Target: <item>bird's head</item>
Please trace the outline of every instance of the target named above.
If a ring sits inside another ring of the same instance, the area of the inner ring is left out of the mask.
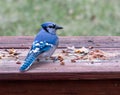
[[[46,22],[41,25],[43,29],[47,32],[52,34],[56,34],[56,30],[61,29],[63,29],[63,27],[59,26],[56,24],[52,22]]]

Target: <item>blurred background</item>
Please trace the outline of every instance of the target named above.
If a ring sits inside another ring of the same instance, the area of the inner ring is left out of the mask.
[[[20,35],[29,36],[34,36],[39,30],[41,26],[40,26],[43,22],[50,21],[54,22],[64,27],[64,30],[58,31],[58,34],[62,36],[111,36],[119,36],[120,34],[120,0],[0,0],[0,36],[15,36],[17,35],[22,36]]]

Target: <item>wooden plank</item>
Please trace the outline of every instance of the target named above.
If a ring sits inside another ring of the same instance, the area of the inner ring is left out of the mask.
[[[63,60],[65,61],[65,65],[60,65],[60,62],[55,62],[54,64],[52,60],[51,60],[40,62],[42,63],[35,62],[32,66],[30,70],[24,73],[20,73],[19,70],[19,68],[21,64],[16,64],[17,60],[19,60],[22,63],[24,59],[28,52],[28,49],[16,49],[20,54],[18,59],[16,60],[14,57],[8,57],[4,59],[4,58],[0,60],[0,80],[39,80],[37,79],[44,80],[71,80],[88,79],[116,79],[120,78],[120,60],[119,58],[120,54],[120,50],[118,47],[117,49],[113,48],[102,48],[102,50],[112,54],[116,53],[115,57],[114,55],[113,58],[114,59],[101,60],[97,60],[99,61],[94,60],[91,62],[91,60],[80,60],[80,61],[75,63],[71,63],[70,58]],[[55,53],[54,52],[54,56],[60,53],[61,51],[61,49],[57,49]],[[1,53],[3,50],[5,53],[4,49],[1,49]],[[92,62],[94,61],[94,63]]]
[[[17,49],[22,48],[30,48],[33,40],[33,37],[31,36],[23,36],[25,37],[21,36],[1,36],[0,39],[0,47],[1,49],[10,48],[19,48]]]
[[[0,80],[42,80],[46,81],[51,80],[106,80],[104,79],[108,80],[115,79],[120,79],[120,72],[61,72],[57,73],[57,72],[52,73],[50,72],[51,73],[41,72],[31,72],[21,73],[17,72],[17,73],[10,72],[8,73],[2,73],[1,72],[0,77],[1,75]]]
[[[70,59],[71,57],[65,59],[65,65],[60,65],[59,61],[53,63],[52,60],[42,61],[41,63],[37,62],[35,62],[32,66],[29,71],[25,72],[19,72],[19,68],[21,64],[16,64],[17,61],[23,62],[24,59],[32,42],[33,38],[34,37],[25,37],[20,36],[16,37],[0,37],[0,54],[4,54],[8,53],[3,50],[6,48],[15,48],[19,54],[17,59],[13,57],[7,57],[7,55],[2,59],[0,59],[0,95],[22,95],[34,95],[32,94],[39,95],[91,95],[120,95],[120,80],[119,82],[120,76],[120,37],[67,37],[60,37],[60,43],[59,47],[54,54],[54,56],[55,56],[60,53],[62,49],[66,49],[67,46],[73,46],[77,47],[86,46],[84,47],[92,46],[97,49],[100,49],[106,52],[111,54],[110,58],[106,60],[92,60],[95,62],[91,62],[91,60],[81,60],[80,61],[75,63],[71,63]]]
[[[95,47],[104,48],[108,47],[109,48],[120,48],[120,37],[118,36],[96,36],[98,37],[92,36],[76,36],[72,37],[60,37],[60,41],[59,48],[64,47],[71,46],[80,47],[84,46],[87,47],[91,46]],[[29,48],[31,46],[33,39],[33,37],[31,36],[15,36],[17,37],[11,36],[6,36],[4,37],[0,37],[0,48]]]
[[[71,63],[70,58],[66,59],[65,60],[65,65],[60,65],[59,61],[54,63],[50,60],[41,62],[40,64],[37,62],[35,62],[29,71],[23,73],[19,72],[19,68],[21,64],[16,64],[17,61],[23,62],[24,59],[27,54],[28,51],[29,50],[24,48],[29,48],[32,42],[33,38],[34,37],[30,37],[26,36],[26,37],[19,36],[17,37],[0,37],[0,48],[3,48],[0,50],[0,54],[5,48],[15,48],[20,54],[18,59],[16,59],[12,57],[6,58],[4,60],[4,58],[0,60],[0,80],[44,80],[74,80],[87,79],[85,80],[94,79],[119,79],[120,77],[120,37],[114,36],[116,37],[82,37],[60,37],[60,43],[59,47],[56,51],[54,55],[55,55],[59,54],[62,49],[66,49],[67,46],[72,46],[79,47],[86,46],[84,47],[92,46],[95,48],[100,49],[106,52],[111,53],[112,57],[106,60],[100,60],[94,61],[94,63],[89,60],[80,60],[80,61],[75,63]]]
[[[71,59],[74,58],[70,56],[66,56],[64,60],[65,64],[64,66],[63,64],[63,68],[65,66],[69,67],[67,66],[76,66],[76,67],[80,65],[81,66],[98,66],[98,67],[103,65],[106,66],[114,66],[118,67],[117,66],[119,67],[120,58],[119,60],[120,54],[120,49],[116,48],[118,49],[113,48],[107,49],[109,48],[103,48],[100,50],[104,51],[110,55],[111,56],[108,56],[106,60],[93,60],[95,59],[91,60],[79,60],[74,63],[71,62]],[[15,56],[13,57],[14,56],[10,56],[10,54],[3,49],[1,49],[0,52],[1,56],[2,54],[6,57],[2,57],[2,59],[0,59],[0,64],[1,66],[4,65],[10,66],[13,65],[11,66],[16,67],[16,64],[17,61],[21,61],[21,63],[23,62],[29,50],[27,49],[14,49],[19,53],[20,53],[17,58],[17,60]],[[41,61],[41,65],[44,64],[46,64],[46,66],[49,65],[49,67],[60,66],[60,62],[58,61],[57,61],[53,63],[53,60],[49,59],[50,60],[45,60]],[[63,54],[61,53],[63,49],[61,50],[62,49],[57,49],[53,55],[54,56],[55,56],[58,57],[56,56]],[[35,65],[38,65],[40,64],[36,62]],[[17,64],[17,65],[21,65],[19,64]],[[35,66],[37,67],[39,66]]]
[[[89,81],[91,80],[84,81],[86,80],[82,81],[70,81],[66,80],[68,81],[1,81],[0,84],[0,95],[34,95],[32,94],[37,95],[119,95],[120,93],[120,81],[118,80],[99,80]]]

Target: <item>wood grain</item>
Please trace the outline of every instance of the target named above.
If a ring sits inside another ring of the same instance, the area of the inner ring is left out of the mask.
[[[55,56],[61,52],[61,50],[66,49],[66,47],[70,46],[74,46],[78,48],[83,46],[87,47],[91,46],[95,48],[95,49],[99,49],[108,53],[112,56],[107,59],[105,60],[96,60],[98,61],[92,60],[95,62],[91,62],[91,60],[80,60],[81,61],[75,63],[71,63],[70,58],[70,57],[65,59],[65,65],[60,65],[59,61],[53,63],[53,62],[54,61],[50,60],[39,62],[35,62],[31,67],[29,71],[25,72],[19,72],[19,68],[21,64],[16,64],[17,61],[20,61],[22,63],[28,52],[34,37],[28,36],[2,36],[4,37],[0,37],[0,55],[4,55],[6,56],[1,59],[0,60],[0,95],[120,95],[120,37],[118,36],[97,36],[99,37],[90,36],[84,37],[86,36],[76,37],[60,37],[60,44],[54,55]],[[9,54],[4,50],[6,49],[10,49],[13,48],[19,53],[17,60],[15,57],[8,57]]]
[[[85,81],[87,80],[81,81],[70,81],[66,80],[68,81],[1,81],[0,84],[0,94],[3,95],[34,95],[32,94],[37,95],[119,95],[120,87],[120,81],[118,80],[112,80],[114,81],[108,80],[97,80],[91,81],[89,80]]]
[[[97,37],[93,36],[73,36],[71,37],[60,37],[60,41],[59,48],[63,48],[69,46],[81,47],[83,46],[88,47],[90,46],[102,48],[120,48],[120,40],[119,36],[95,36]],[[19,36],[13,37],[15,36],[11,37],[13,36],[6,36],[2,37],[1,35],[0,40],[0,48],[4,49],[5,48],[24,48],[22,49],[26,48],[30,48],[31,47],[31,43],[33,42],[34,37],[30,36]]]
[[[18,53],[20,53],[18,60],[13,57],[8,57],[1,59],[0,60],[0,80],[71,80],[90,79],[94,80],[95,79],[119,79],[120,77],[120,37],[114,36],[113,38],[112,36],[110,37],[105,36],[99,37],[101,36],[96,37],[90,36],[92,37],[87,36],[89,37],[60,37],[60,43],[59,47],[54,54],[54,55],[58,54],[63,50],[61,49],[66,49],[67,46],[71,46],[80,47],[84,46],[89,47],[87,46],[92,46],[96,49],[99,49],[109,53],[113,56],[106,60],[90,61],[92,60],[81,60],[75,63],[71,63],[70,58],[63,60],[65,61],[65,65],[60,65],[60,62],[56,61],[58,62],[52,63],[54,62],[50,60],[38,63],[39,62],[35,62],[31,67],[29,71],[23,73],[19,72],[19,68],[21,64],[16,64],[17,61],[23,62],[29,50],[28,47],[30,47],[31,44],[33,40],[33,37],[25,36],[24,37],[22,36],[14,37],[6,36],[4,37],[0,37],[0,53],[5,52],[5,49],[9,49],[12,48],[16,49]]]

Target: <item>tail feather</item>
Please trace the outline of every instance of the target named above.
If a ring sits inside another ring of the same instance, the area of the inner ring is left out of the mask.
[[[28,70],[29,68],[33,63],[36,59],[37,58],[34,54],[34,53],[30,55],[26,58],[26,59],[24,63],[22,65],[19,70],[22,71]]]

